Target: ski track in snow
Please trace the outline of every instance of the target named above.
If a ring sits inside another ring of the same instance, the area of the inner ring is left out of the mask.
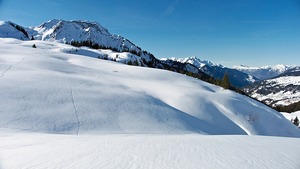
[[[11,65],[9,65],[9,67],[2,72],[0,76],[0,78],[3,78],[8,71],[9,71],[14,67],[20,64],[24,61],[26,57],[23,57],[20,61],[15,64]]]
[[[73,90],[71,86],[70,88],[70,92],[72,104],[74,109],[74,113],[77,120],[77,133],[76,131],[77,136],[78,136],[81,124],[80,120],[79,119],[78,111],[74,100]]]

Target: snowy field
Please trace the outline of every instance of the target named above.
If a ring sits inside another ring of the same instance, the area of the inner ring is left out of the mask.
[[[0,169],[45,168],[198,168],[275,168],[300,168],[300,130],[288,121],[279,113],[252,99],[184,75],[168,71],[124,65],[114,62],[96,59],[93,51],[86,48],[77,49],[79,55],[68,52],[77,50],[74,47],[58,43],[41,41],[24,41],[0,38]],[[32,44],[36,44],[37,48],[32,48]]]
[[[252,136],[206,136],[195,134],[180,135],[164,134],[136,134],[132,135],[128,134],[104,135],[62,135],[19,132],[21,133],[4,132],[2,131],[0,136],[0,169],[44,169],[49,168],[54,169],[114,169],[119,168],[142,169],[171,169],[195,169],[199,168],[246,169],[298,169],[300,166],[300,139],[295,138]]]

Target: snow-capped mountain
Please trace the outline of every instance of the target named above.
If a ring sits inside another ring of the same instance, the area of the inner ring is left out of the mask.
[[[64,43],[70,43],[73,41],[79,41],[77,42],[86,41],[91,41],[92,43],[96,43],[105,47],[114,49],[121,52],[126,51],[134,51],[138,53],[142,52],[140,48],[131,42],[127,39],[121,36],[111,34],[108,30],[96,22],[82,21],[75,21],[77,20],[72,21],[58,20],[54,19],[42,24],[38,27],[34,27],[30,34],[36,39],[41,40],[56,41],[60,41]]]
[[[216,79],[222,79],[225,73],[227,73],[229,77],[229,79],[232,85],[236,87],[242,87],[256,82],[258,79],[248,74],[242,72],[235,69],[227,68],[220,64],[215,64],[209,61],[207,61],[203,60],[203,61],[196,57],[189,57],[185,58],[164,58],[160,60],[165,61],[171,60],[183,63],[188,63],[193,65],[203,72],[211,76]]]
[[[290,69],[295,67],[296,66],[280,65],[271,66],[255,67],[251,67],[243,65],[239,65],[241,66],[234,66],[233,68],[243,72],[251,75],[259,79],[260,80],[264,80],[268,79],[273,78],[281,74]]]
[[[271,79],[265,80],[255,84],[248,86],[245,88],[243,90],[252,97],[257,99],[273,107],[287,106],[300,102],[300,67],[295,67],[288,70],[276,77]]]
[[[189,63],[201,69],[203,67],[207,65],[210,66],[218,66],[223,67],[223,66],[219,64],[215,64],[209,61],[205,60],[201,60],[198,58],[194,56],[193,57],[179,58],[172,57],[170,58],[162,58],[161,60],[165,61],[166,60],[171,60],[183,63]]]
[[[115,61],[126,64],[131,64],[146,67],[152,67],[162,69],[166,69],[187,74],[190,73],[203,80],[209,79],[208,75],[201,71],[196,67],[187,63],[177,63],[167,64],[159,60],[152,54],[142,49],[125,38],[121,36],[112,34],[105,28],[96,22],[82,21],[67,21],[54,19],[35,27],[25,28],[11,22],[0,22],[0,37],[7,38],[15,38],[23,40],[27,40],[31,39],[38,40],[56,42],[71,44],[78,47],[85,46],[96,49],[94,50],[83,47],[80,49],[76,49],[68,51],[70,53],[76,53],[82,55],[87,55],[98,58]]]

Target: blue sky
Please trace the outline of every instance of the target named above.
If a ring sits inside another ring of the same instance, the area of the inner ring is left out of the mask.
[[[242,64],[252,66],[258,66],[279,64],[300,65],[300,0],[150,0],[87,0],[83,1],[65,0],[32,0],[28,1],[20,0],[0,0],[0,20],[9,20],[24,26],[36,26],[51,19],[78,20],[86,20],[98,22],[112,33],[124,36],[142,48],[154,54],[157,58],[168,57],[181,57],[196,56],[203,60],[208,60],[228,66],[238,65]]]

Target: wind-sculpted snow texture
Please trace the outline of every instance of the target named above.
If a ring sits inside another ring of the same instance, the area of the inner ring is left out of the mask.
[[[193,134],[181,134],[177,135],[167,134],[138,134],[132,135],[128,134],[100,135],[80,135],[78,136],[19,132],[13,133],[0,130],[0,166],[4,169],[39,169],[52,168],[75,169],[112,169],[119,168],[142,169],[151,169],[155,168],[164,169],[213,169],[217,168],[228,169],[296,169],[300,167],[299,156],[300,146],[298,146],[300,142],[300,138],[268,137],[246,136],[204,136]]]
[[[169,71],[138,67],[125,65],[66,52],[76,48],[60,43],[41,41],[21,41],[14,39],[2,39],[0,45],[0,88],[1,92],[0,99],[0,127],[3,128],[56,133],[82,134],[87,133],[176,133],[222,134],[263,135],[286,136],[296,137],[300,136],[299,130],[289,122],[279,113],[258,102],[241,95],[190,77]],[[32,48],[32,44],[36,44],[37,48]]]

